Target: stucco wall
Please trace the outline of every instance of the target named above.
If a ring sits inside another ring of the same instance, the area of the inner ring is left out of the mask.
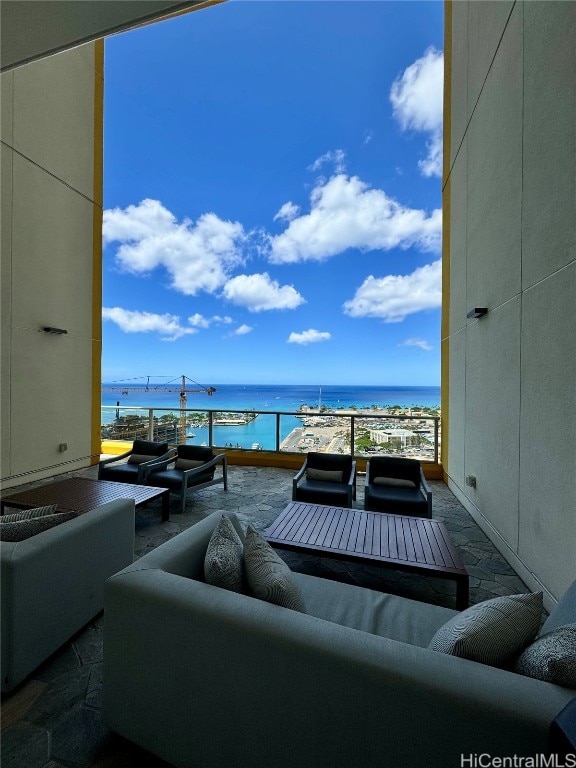
[[[449,270],[450,287],[443,347],[448,350],[448,449],[445,464],[449,485],[532,589],[544,587],[548,597],[557,598],[576,576],[576,88],[576,2],[453,2],[447,16],[450,117],[445,147],[450,157],[444,191],[450,202],[445,219],[450,241],[444,268]],[[467,309],[488,306],[489,314],[479,319],[466,319]],[[465,484],[466,475],[476,476],[476,489]]]
[[[100,314],[99,259],[97,233],[101,214],[100,183],[97,157],[98,124],[98,44],[89,44],[1,75],[2,144],[1,149],[1,284],[1,475],[4,487],[90,464],[93,451],[92,429],[94,380],[99,377],[100,337],[99,324],[94,322],[96,305]],[[50,335],[41,330],[44,325],[67,329],[67,335]],[[67,443],[67,450],[60,450],[61,443]]]

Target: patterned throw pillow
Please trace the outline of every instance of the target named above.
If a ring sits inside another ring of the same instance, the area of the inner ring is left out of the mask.
[[[343,472],[336,470],[324,470],[312,468],[308,468],[306,471],[307,480],[312,480],[332,482],[336,482],[340,483],[343,482]]]
[[[293,581],[289,567],[250,524],[247,530],[244,546],[244,556],[245,570],[248,584],[254,596],[265,601],[301,612],[305,611],[304,603],[300,591]]]
[[[56,503],[51,505],[43,506],[35,508],[15,511],[0,517],[0,523],[6,523],[17,522],[23,520],[28,520],[34,518],[43,517],[47,515],[55,514],[57,507]]]
[[[11,542],[17,542],[22,541],[71,519],[76,517],[78,513],[70,511],[33,518],[13,522],[3,523],[0,517],[0,541]]]
[[[204,566],[205,580],[209,584],[236,592],[243,592],[244,581],[243,543],[229,518],[223,514],[213,532],[209,541],[205,557]]]
[[[391,487],[408,488],[414,488],[415,486],[414,482],[406,479],[397,478],[381,477],[375,477],[373,481],[374,485]]]
[[[518,673],[541,680],[576,689],[576,623],[563,626],[544,634],[538,638],[522,652],[516,661],[513,670]]]
[[[543,602],[542,592],[494,598],[470,607],[457,615],[440,628],[429,643],[429,649],[494,666],[503,666],[507,664],[534,639],[540,625]]]

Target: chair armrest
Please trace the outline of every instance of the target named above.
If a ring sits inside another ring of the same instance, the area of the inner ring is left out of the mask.
[[[347,482],[348,485],[353,486],[355,482],[356,476],[356,461],[353,461],[352,464],[350,476]]]
[[[308,460],[306,459],[303,465],[298,472],[294,477],[292,483],[293,488],[293,492],[296,490],[298,483],[304,474],[307,468],[307,462]]]
[[[223,468],[227,468],[227,457],[223,454],[217,454],[213,459],[198,466],[187,470],[183,470],[182,473],[184,477],[194,476],[196,474],[200,474],[204,473],[207,469],[219,463],[223,463]]]
[[[140,463],[138,471],[138,481],[147,479],[148,475],[161,469],[166,469],[168,464],[173,461],[177,454],[176,449],[170,449],[168,452],[158,457],[153,457],[148,461]]]

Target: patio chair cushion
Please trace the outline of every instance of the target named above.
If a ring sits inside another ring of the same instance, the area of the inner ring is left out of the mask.
[[[134,454],[134,453],[129,456],[128,461],[129,464],[140,464],[146,462],[152,461],[154,457],[149,454]]]
[[[45,515],[13,522],[0,522],[0,541],[11,542],[20,542],[52,528],[76,517],[77,513],[74,511],[68,511],[59,513]]]
[[[161,456],[168,452],[169,447],[167,442],[160,443],[137,439],[133,441],[132,454],[139,455],[144,455],[148,456],[148,460],[155,456]]]
[[[568,687],[576,688],[576,623],[558,628],[540,636],[520,654],[514,665],[514,671],[527,676]]]
[[[184,471],[195,468],[207,462],[200,460],[192,460],[177,458],[174,468],[178,470]]]
[[[265,601],[297,611],[305,612],[304,604],[300,591],[292,577],[292,573],[289,567],[282,559],[250,524],[247,530],[244,545],[244,561],[247,582],[253,596]]]
[[[476,604],[458,614],[438,630],[428,645],[428,649],[493,666],[505,666],[534,639],[540,625],[543,605],[543,594],[540,592],[499,597]]]
[[[149,475],[146,483],[153,486],[158,486],[167,488],[171,490],[180,490],[182,487],[182,478],[183,480],[182,470],[174,468],[154,472]],[[187,488],[192,486],[212,481],[214,475],[213,471],[207,471],[187,478]]]
[[[324,470],[311,467],[307,469],[306,476],[308,480],[312,480],[329,482],[342,483],[343,481],[343,472],[336,470]]]
[[[399,478],[382,477],[374,477],[372,482],[377,486],[391,487],[404,488],[414,488],[416,487],[413,481],[405,479]]]
[[[244,581],[243,542],[227,515],[223,514],[211,536],[207,548],[204,563],[205,580],[209,584],[236,592],[243,592]]]

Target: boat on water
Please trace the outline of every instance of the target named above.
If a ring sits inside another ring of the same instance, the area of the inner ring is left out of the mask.
[[[254,442],[251,447],[253,451],[254,450],[261,450],[262,448],[261,444],[257,442]]]

